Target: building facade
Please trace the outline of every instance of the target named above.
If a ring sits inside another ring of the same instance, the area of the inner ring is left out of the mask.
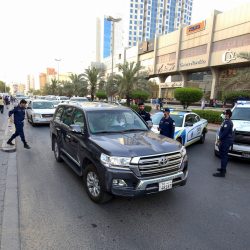
[[[214,11],[207,19],[195,24],[180,28],[176,31],[157,37],[152,41],[145,41],[129,49],[125,49],[123,61],[130,61],[140,62],[144,69],[148,74],[149,78],[158,78],[159,82],[159,97],[167,98],[171,99],[174,98],[174,89],[185,86],[190,87],[198,87],[204,91],[204,96],[208,99],[221,98],[223,94],[228,91],[241,90],[250,90],[250,60],[242,56],[245,52],[250,53],[250,3],[240,6],[235,9],[222,13],[218,11]],[[110,64],[106,64],[106,72],[110,72]],[[115,63],[114,72],[117,72],[118,59]],[[114,59],[118,58],[117,54]]]
[[[140,42],[148,40],[153,40],[156,36],[163,35],[178,29],[183,23],[189,25],[191,21],[192,12],[193,4],[193,0],[130,0],[129,32],[128,46],[136,46],[137,42]]]

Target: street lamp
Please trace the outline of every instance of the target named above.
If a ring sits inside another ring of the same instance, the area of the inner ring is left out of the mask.
[[[111,80],[113,84],[113,74],[114,66],[113,68],[114,60],[114,41],[115,29],[115,25],[113,25],[117,22],[121,21],[123,19],[119,18],[115,18],[111,16],[109,16],[105,19],[108,21],[112,22],[112,50],[111,65]]]
[[[56,59],[55,57],[55,61],[57,61],[58,65],[58,70],[57,75],[58,73],[57,79],[58,84],[59,82],[59,63],[60,63],[62,59]]]

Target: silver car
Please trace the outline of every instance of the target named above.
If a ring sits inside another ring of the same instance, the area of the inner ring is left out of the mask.
[[[52,101],[44,100],[33,100],[29,102],[26,113],[28,121],[33,125],[38,124],[49,124],[53,117],[55,110],[55,109],[54,105]]]

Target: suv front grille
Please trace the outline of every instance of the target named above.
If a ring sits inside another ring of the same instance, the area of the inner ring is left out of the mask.
[[[243,144],[250,145],[250,132],[240,131],[236,131],[235,133],[234,142],[239,144]]]
[[[174,153],[166,154],[151,156],[140,157],[138,165],[140,173],[142,177],[157,176],[165,174],[172,174],[178,172],[179,169],[182,162],[182,156],[179,151]]]

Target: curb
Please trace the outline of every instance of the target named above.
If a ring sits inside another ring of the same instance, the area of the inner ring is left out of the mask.
[[[7,174],[6,187],[4,201],[3,215],[2,232],[1,243],[0,250],[17,250],[21,249],[20,246],[19,223],[19,213],[18,190],[18,183],[17,168],[16,153],[8,154],[8,167]]]
[[[7,144],[8,139],[9,139],[14,132],[15,131],[15,127],[13,122],[11,122],[8,120],[7,126],[5,130],[2,146],[2,148],[1,146],[2,151],[7,152],[14,152],[16,151],[16,144],[14,139],[14,143],[15,145],[13,146]]]

